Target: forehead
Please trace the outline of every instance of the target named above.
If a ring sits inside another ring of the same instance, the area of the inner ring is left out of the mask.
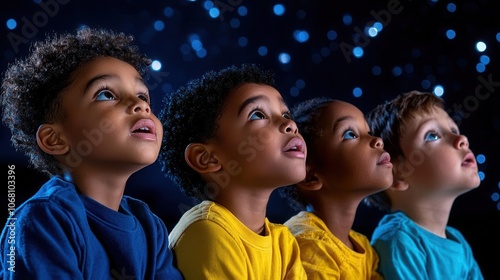
[[[318,124],[321,126],[329,125],[337,121],[342,118],[349,117],[365,121],[363,113],[355,106],[349,103],[342,101],[335,100],[324,105],[318,116]]]
[[[224,103],[222,114],[239,112],[247,105],[256,102],[261,102],[269,104],[278,104],[284,106],[286,106],[284,101],[280,93],[276,89],[271,86],[252,83],[247,83],[241,85],[231,92],[228,96]]]
[[[126,62],[112,57],[98,57],[81,66],[75,70],[72,76],[72,84],[85,84],[92,79],[97,76],[113,75],[114,76],[134,76],[138,78],[142,77],[133,66]]]
[[[416,111],[409,114],[405,118],[402,123],[401,127],[403,134],[408,134],[406,133],[414,132],[419,129],[421,125],[429,121],[433,120],[450,125],[456,126],[456,124],[446,111],[440,107],[434,106],[428,111]]]

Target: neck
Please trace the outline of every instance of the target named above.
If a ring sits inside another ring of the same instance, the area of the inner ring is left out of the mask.
[[[448,223],[449,218],[453,201],[444,202],[440,201],[439,203],[435,202],[408,203],[394,207],[393,206],[393,210],[398,210],[403,212],[411,219],[417,224],[427,230],[441,237],[446,238],[445,230]]]
[[[248,192],[250,191],[234,188],[226,188],[219,193],[214,201],[224,206],[231,212],[245,225],[250,229],[258,234],[265,234],[264,229],[265,229],[264,225],[267,211],[267,206],[271,192],[264,192],[260,190],[256,192]]]
[[[130,176],[128,173],[124,174],[119,172],[113,172],[109,170],[89,170],[81,166],[78,170],[74,170],[70,173],[72,181],[80,192],[107,207],[116,211],[118,211],[123,195],[127,181]]]

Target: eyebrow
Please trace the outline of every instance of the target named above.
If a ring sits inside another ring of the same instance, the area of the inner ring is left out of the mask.
[[[250,104],[262,99],[268,99],[268,97],[264,95],[256,95],[258,96],[251,97],[244,101],[241,105],[238,111],[237,115],[239,116],[245,107],[246,107]],[[281,97],[281,101],[284,105],[284,101]]]
[[[100,75],[96,76],[89,80],[85,86],[83,93],[87,92],[88,89],[98,82],[102,80],[102,81],[109,80],[119,80],[119,78],[117,75],[111,74],[102,74],[104,75]],[[142,77],[136,77],[136,80],[146,87],[147,87]]]
[[[352,116],[346,115],[348,116],[343,116],[335,120],[334,125],[333,123],[332,131],[335,131],[340,124],[347,121],[355,120],[356,119]]]

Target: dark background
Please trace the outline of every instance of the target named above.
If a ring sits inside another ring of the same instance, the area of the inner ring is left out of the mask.
[[[500,21],[498,17],[500,5],[497,1],[386,1],[252,1],[235,0],[213,1],[87,1],[65,0],[35,1],[24,0],[1,3],[0,20],[0,70],[2,75],[10,61],[26,55],[31,42],[42,39],[50,32],[73,32],[83,25],[112,29],[134,35],[141,50],[163,65],[157,73],[151,70],[149,83],[153,99],[153,111],[159,112],[162,97],[191,79],[198,77],[207,71],[248,62],[256,63],[275,72],[279,90],[290,106],[314,96],[328,96],[350,102],[366,113],[377,104],[410,90],[432,91],[437,84],[444,88],[443,98],[463,133],[468,136],[472,150],[487,159],[478,166],[483,177],[480,187],[461,196],[455,202],[449,223],[463,233],[473,248],[475,256],[487,279],[498,279],[500,274],[497,270],[500,248],[500,159],[498,151],[500,136],[500,80],[499,59]],[[182,213],[196,202],[180,193],[178,188],[162,175],[158,163],[133,174],[125,193],[147,202],[171,230]],[[7,182],[7,165],[16,165],[16,200],[17,206],[32,195],[47,178],[31,169],[23,154],[15,151],[10,144],[10,132],[2,125],[0,131],[0,162]],[[379,212],[361,205],[353,228],[369,236],[381,216]],[[268,218],[274,222],[283,222],[294,214],[283,199],[273,193],[269,206]],[[362,30],[377,20],[384,27],[376,37],[368,37]],[[7,192],[0,196],[2,219],[7,217]],[[475,70],[481,55],[488,55],[489,61],[482,72]],[[348,52],[357,45],[363,48],[364,55],[358,59]],[[308,39],[302,43],[293,38],[296,31],[306,31]],[[285,12],[281,17],[272,12],[275,4],[283,4]],[[290,54],[290,62],[283,65],[278,58],[280,53]],[[474,47],[479,40],[488,47],[480,54]],[[17,20],[17,27],[11,30],[5,25],[8,19]],[[456,37],[450,41],[445,35],[448,28],[456,31]],[[192,38],[200,40],[203,49],[197,54]],[[208,8],[219,7],[220,14],[210,17]],[[358,86],[362,91],[361,97],[355,97],[352,90]],[[158,30],[154,29],[156,21],[161,21],[165,28]],[[342,18],[347,14],[353,18],[347,25]],[[450,3],[455,3],[456,11],[451,13],[448,9]],[[267,48],[266,55],[260,55],[258,51],[263,46]],[[374,75],[373,68],[378,66],[382,73]],[[397,66],[402,70],[399,75],[393,71]]]

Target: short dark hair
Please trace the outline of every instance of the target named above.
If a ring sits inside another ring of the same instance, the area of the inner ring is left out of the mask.
[[[133,37],[124,34],[102,29],[93,29],[86,27],[77,31],[76,35],[71,34],[53,35],[49,36],[43,41],[36,42],[31,46],[29,55],[21,60],[17,60],[8,66],[2,83],[0,100],[3,111],[2,119],[5,125],[10,129],[12,136],[11,140],[15,148],[25,153],[29,158],[30,164],[38,170],[49,175],[63,174],[61,168],[54,157],[45,153],[38,147],[36,137],[37,129],[41,124],[64,120],[64,116],[61,103],[62,99],[61,93],[71,82],[73,72],[96,57],[108,56],[116,58],[131,64],[143,76],[150,61],[146,56],[140,53],[137,46],[132,45]]]
[[[318,123],[318,118],[325,105],[334,101],[334,99],[323,97],[317,97],[299,103],[292,108],[292,118],[296,123],[299,131],[308,146],[312,146],[316,139],[321,133],[318,129],[317,125]],[[286,198],[291,208],[297,211],[307,210],[308,202],[300,196],[297,189],[297,185],[287,186],[280,188],[280,195],[285,198]],[[313,153],[308,153],[307,162],[313,159]]]
[[[239,67],[231,66],[218,71],[210,71],[204,74],[201,78],[192,80],[169,95],[165,96],[162,110],[159,115],[164,131],[163,142],[159,157],[163,173],[174,182],[180,186],[182,191],[188,196],[203,200],[208,198],[206,187],[206,183],[201,176],[186,163],[184,156],[185,149],[191,143],[204,143],[215,136],[217,129],[217,123],[222,111],[223,106],[228,96],[239,86],[246,83],[253,83],[267,85],[275,87],[274,76],[270,71],[264,70],[253,64],[244,64]]]
[[[402,151],[400,141],[405,132],[404,129],[406,122],[417,114],[428,113],[436,107],[444,109],[444,100],[437,96],[429,92],[422,92],[414,90],[409,92],[404,93],[391,100],[377,106],[371,111],[366,116],[367,121],[374,135],[382,138],[384,145],[384,149],[390,154],[392,159],[406,158]],[[383,211],[390,212],[391,203],[389,198],[384,191],[369,195],[364,201],[366,204],[376,207]]]

